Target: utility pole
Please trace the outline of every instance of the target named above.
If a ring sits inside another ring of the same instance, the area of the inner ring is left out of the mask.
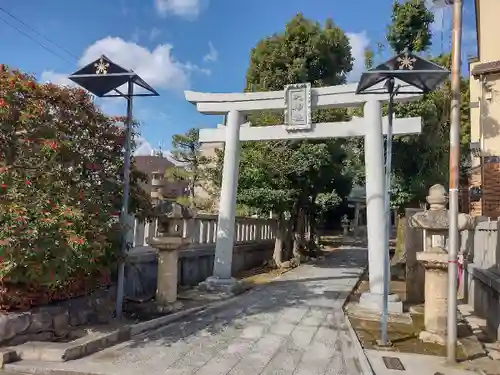
[[[462,18],[463,4],[462,0],[447,0],[448,4],[452,3],[453,9],[452,16],[453,20],[452,41],[451,93],[450,131],[449,196],[449,235],[448,258],[448,305],[447,340],[447,360],[450,365],[456,362],[457,329],[457,256],[459,247],[458,214],[459,199],[458,195],[459,181],[460,151],[460,106],[461,92],[460,83],[462,24]]]

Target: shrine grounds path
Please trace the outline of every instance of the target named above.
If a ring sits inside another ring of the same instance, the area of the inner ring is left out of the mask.
[[[322,260],[301,266],[285,274],[267,285],[260,286],[217,309],[198,313],[156,330],[135,337],[131,340],[82,359],[68,362],[51,364],[51,369],[86,374],[127,375],[186,375],[190,374],[205,375],[364,375],[360,351],[356,349],[356,338],[351,335],[342,309],[344,302],[362,274],[367,261],[367,250],[360,248],[340,248]]]

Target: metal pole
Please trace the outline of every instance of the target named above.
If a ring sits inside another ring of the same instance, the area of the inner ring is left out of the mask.
[[[127,111],[125,135],[125,149],[123,173],[124,182],[122,207],[120,219],[120,223],[122,228],[121,241],[121,249],[118,264],[118,277],[117,286],[116,309],[116,316],[117,320],[121,320],[122,316],[123,300],[124,296],[125,258],[128,251],[127,236],[128,233],[127,222],[129,202],[130,180],[131,148],[132,126],[133,82],[128,82],[127,107]]]
[[[388,124],[386,146],[385,180],[385,199],[386,229],[384,245],[384,253],[383,288],[383,307],[381,323],[381,346],[386,346],[390,345],[388,337],[388,301],[390,277],[390,263],[389,250],[391,225],[390,210],[390,198],[391,176],[392,152],[393,117],[393,110],[394,84],[395,83],[394,78],[391,78],[386,81],[386,87],[389,93],[388,112]]]
[[[452,62],[451,75],[451,89],[450,144],[450,162],[449,166],[450,170],[449,183],[449,238],[448,261],[448,315],[447,338],[447,359],[448,363],[452,364],[456,362],[457,327],[457,257],[459,245],[458,218],[458,195],[459,175],[460,153],[460,100],[461,92],[460,87],[461,47],[462,21],[462,11],[463,5],[462,0],[454,0],[453,5]]]

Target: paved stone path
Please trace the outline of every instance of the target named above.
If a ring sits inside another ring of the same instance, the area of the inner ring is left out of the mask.
[[[79,360],[51,365],[52,369],[111,375],[186,375],[191,374],[204,375],[358,375],[362,373],[352,337],[347,327],[342,307],[346,298],[356,283],[366,263],[367,251],[363,249],[342,249],[332,253],[327,259],[301,266],[283,275],[274,282],[257,288],[215,311],[203,312],[135,338],[130,341]]]

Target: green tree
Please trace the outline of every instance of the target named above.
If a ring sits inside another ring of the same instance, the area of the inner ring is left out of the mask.
[[[448,184],[449,143],[450,83],[448,79],[442,86],[435,91],[427,94],[419,101],[395,105],[395,117],[422,117],[423,123],[422,132],[418,135],[411,135],[394,137],[393,144],[393,154],[391,204],[393,208],[401,208],[409,205],[416,206],[424,202],[429,186],[437,183]],[[430,47],[432,14],[425,6],[425,1],[413,0],[403,3],[395,3],[393,7],[392,22],[387,29],[387,40],[393,53],[398,53],[408,49],[415,52],[424,52]],[[463,78],[462,83],[462,134],[461,139],[463,172],[466,168],[468,156],[467,150],[470,136],[469,115],[468,103],[469,99],[468,79]],[[430,59],[438,64],[449,69],[451,65],[451,54],[443,54]],[[354,166],[358,166],[363,163],[362,153],[350,154],[350,163]],[[368,65],[373,64],[374,51],[370,50],[365,55],[365,59]],[[377,57],[381,58],[380,53],[385,47],[379,43]],[[355,150],[356,140],[350,141],[351,150]],[[363,144],[356,144],[362,149]]]
[[[432,34],[430,27],[434,20],[434,14],[426,7],[425,0],[409,0],[402,3],[396,0],[393,4],[391,23],[388,27],[387,34],[387,40],[393,51],[399,53],[409,50],[411,52],[422,52],[427,50],[432,44]]]
[[[297,141],[255,142],[244,145],[241,160],[238,198],[239,202],[257,209],[263,214],[267,214],[271,211],[278,215],[280,225],[276,242],[274,259],[279,265],[283,248],[290,254],[292,242],[294,255],[308,247],[314,248],[314,230],[322,211],[336,204],[349,193],[351,182],[343,163],[345,159],[344,140],[329,140],[325,141]],[[285,25],[285,31],[260,41],[252,51],[247,76],[246,91],[282,90],[284,85],[301,82],[311,82],[314,87],[345,83],[345,76],[352,68],[352,58],[348,37],[331,20],[327,20],[323,26],[305,18],[302,14],[298,14]],[[313,122],[323,122],[347,119],[347,110],[318,110],[313,113]],[[263,113],[249,117],[254,126],[273,125],[283,123],[283,115],[274,113]],[[309,247],[305,240],[305,227],[306,217],[311,225]],[[285,238],[285,227],[288,233],[293,232],[293,238]]]
[[[201,144],[199,141],[199,129],[193,128],[188,130],[185,134],[177,134],[172,137],[172,158],[179,164],[168,169],[165,174],[167,180],[186,183],[188,192],[187,202],[181,197],[179,203],[187,203],[192,208],[201,209],[205,209],[207,204],[204,200],[196,197],[196,188],[203,187],[206,180],[206,169],[210,161],[210,159],[203,155],[201,149]]]
[[[333,20],[328,19],[323,26],[316,22],[306,19],[300,12],[286,24],[285,31],[262,40],[251,50],[250,65],[247,72],[246,87],[247,91],[260,91],[281,90],[286,84],[302,82],[310,82],[315,87],[335,85],[345,82],[345,74],[352,70],[353,60],[349,40],[344,32],[334,24]]]

